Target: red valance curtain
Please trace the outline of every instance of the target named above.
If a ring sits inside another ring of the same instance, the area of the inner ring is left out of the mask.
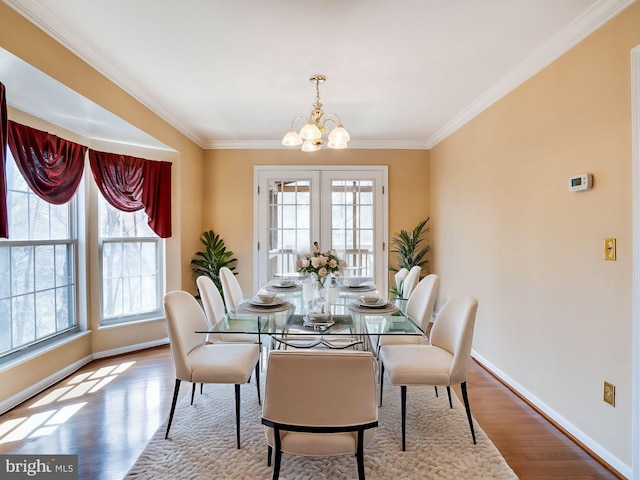
[[[50,203],[60,205],[68,202],[76,192],[82,177],[84,168],[84,157],[87,147],[30,127],[9,121],[8,145],[19,169],[29,187],[41,198]]]
[[[149,218],[148,224],[156,234],[162,238],[171,237],[171,163],[144,159],[128,156],[89,150],[89,157],[91,170],[98,187],[106,200],[114,207],[122,211],[131,212],[144,208]]]
[[[0,83],[0,237],[4,238],[8,238],[8,222],[7,199],[6,172],[6,152],[8,132],[8,119],[6,103],[5,90],[4,84]]]

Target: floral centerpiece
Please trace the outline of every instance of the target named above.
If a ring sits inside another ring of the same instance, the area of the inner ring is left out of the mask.
[[[311,253],[306,253],[299,258],[297,262],[298,272],[313,275],[319,283],[323,286],[327,278],[332,274],[339,272],[345,265],[344,261],[339,258],[335,250],[332,250],[324,252],[320,250],[317,242],[314,242]]]

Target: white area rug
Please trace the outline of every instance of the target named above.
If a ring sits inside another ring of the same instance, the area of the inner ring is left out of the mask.
[[[453,480],[492,479],[518,479],[514,473],[478,424],[474,422],[478,444],[473,444],[464,408],[453,394],[454,408],[450,410],[445,389],[440,388],[440,395],[437,399],[433,388],[409,387],[407,398],[407,451],[401,452],[400,388],[386,383],[384,395],[384,402],[379,412],[379,424],[373,440],[365,450],[365,471],[367,480],[412,479],[449,479]],[[205,385],[203,395],[196,393],[194,405],[189,405],[189,398],[184,399],[177,405],[168,441],[164,439],[166,423],[161,426],[125,478],[130,479],[271,479],[272,469],[267,466],[267,447],[254,383],[241,386],[241,449],[236,449],[234,401],[233,385]],[[283,454],[280,478],[290,480],[357,479],[356,457],[307,458]],[[471,407],[473,413],[473,398],[470,397]]]

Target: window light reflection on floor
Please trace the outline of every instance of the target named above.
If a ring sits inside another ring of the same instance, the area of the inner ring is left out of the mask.
[[[27,438],[35,438],[49,435],[70,419],[88,402],[85,401],[63,405],[49,410],[34,412],[30,417],[12,418],[0,423],[0,444],[23,440]],[[75,376],[60,387],[56,388],[33,404],[28,409],[36,409],[62,402],[80,398],[97,392],[106,385],[115,379],[120,374],[132,366],[136,362],[125,362],[120,364],[101,368],[96,371],[84,372]]]

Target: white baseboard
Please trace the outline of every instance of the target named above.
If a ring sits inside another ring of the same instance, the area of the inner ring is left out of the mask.
[[[477,352],[472,349],[472,357],[476,359],[494,375],[537,408],[590,450],[601,459],[618,472],[627,478],[631,478],[632,474],[632,468],[624,463],[566,419],[566,418],[555,411],[529,391],[515,381]]]
[[[67,377],[85,365],[92,361],[92,356],[90,355],[77,361],[63,369],[43,379],[0,403],[0,415],[20,404]]]
[[[162,339],[100,352],[96,352],[79,360],[59,371],[47,377],[5,400],[0,402],[0,415],[8,411],[60,381],[69,376],[82,367],[94,360],[132,352],[167,344],[169,343],[168,337]]]

